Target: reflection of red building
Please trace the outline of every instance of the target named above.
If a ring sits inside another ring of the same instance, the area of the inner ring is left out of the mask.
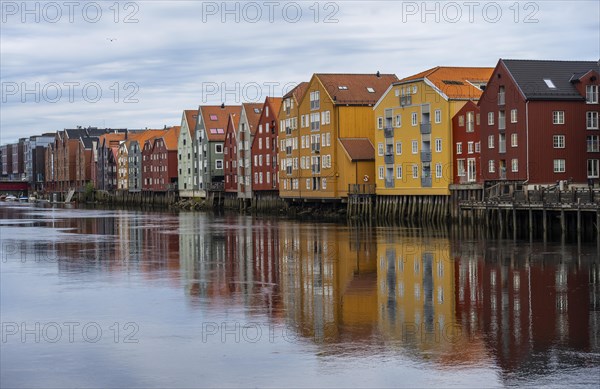
[[[528,253],[515,253],[513,248],[501,248],[497,250],[484,252],[480,250],[464,251],[455,258],[455,301],[457,322],[462,326],[466,336],[472,337],[481,334],[486,341],[489,351],[494,354],[500,366],[508,371],[522,370],[539,358],[549,358],[548,351],[553,348],[567,347],[582,351],[589,350],[589,315],[590,307],[588,272],[574,264],[561,263],[560,258],[541,258],[545,263],[526,263],[520,259],[527,257]]]

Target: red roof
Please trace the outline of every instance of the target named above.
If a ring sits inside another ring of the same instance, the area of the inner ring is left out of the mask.
[[[202,113],[206,135],[209,141],[217,141],[221,142],[225,140],[225,134],[230,114],[231,115],[239,116],[241,111],[241,106],[210,106],[200,106],[200,110]]]
[[[247,118],[251,133],[254,134],[257,128],[259,118],[260,118],[262,111],[263,103],[243,103],[243,109],[245,110]],[[236,120],[236,132],[237,130],[237,121]]]
[[[339,140],[342,146],[349,158],[353,161],[371,161],[375,160],[375,151],[374,147],[371,142],[368,138],[340,138]]]
[[[327,91],[330,96],[337,104],[352,105],[374,105],[388,88],[393,83],[398,81],[397,75],[391,74],[324,74],[315,74]]]
[[[197,122],[198,115],[198,111],[196,110],[184,110],[184,112],[188,126],[189,132],[192,139],[194,135]]]
[[[420,80],[425,78],[449,98],[458,99],[478,99],[483,92],[479,87],[473,84],[483,83],[487,83],[495,68],[471,67],[444,67],[438,66],[400,80],[397,84],[403,84]]]
[[[308,82],[301,82],[295,87],[283,96],[283,99],[286,99],[292,96],[299,102],[303,97],[309,84]]]

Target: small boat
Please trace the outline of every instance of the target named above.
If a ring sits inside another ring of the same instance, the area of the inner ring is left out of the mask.
[[[13,195],[7,195],[5,199],[5,201],[17,201],[17,197]]]
[[[18,201],[21,202],[28,202],[29,198],[26,196],[22,196],[20,197],[19,197]]]
[[[3,195],[5,194],[1,195],[0,196],[0,201],[6,201],[6,199],[7,195]]]
[[[33,203],[37,202],[37,200],[35,196],[29,196],[28,198],[28,202]]]

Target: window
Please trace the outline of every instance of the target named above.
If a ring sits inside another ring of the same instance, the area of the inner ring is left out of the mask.
[[[311,131],[319,131],[320,129],[320,115],[317,111],[316,113],[311,113],[310,119],[311,123]]]
[[[554,167],[554,173],[564,173],[565,171],[565,160],[563,159],[556,159],[553,161]]]
[[[318,91],[314,91],[310,92],[310,106],[311,110],[318,109],[320,108],[320,95],[319,97],[320,92]]]
[[[513,133],[512,135],[511,133],[511,147],[518,147],[518,135],[517,133]]]
[[[308,178],[306,180],[306,189],[311,189],[311,180],[312,179]]]
[[[378,143],[378,154],[379,156],[383,156],[384,154],[384,147],[383,143]]]
[[[383,117],[378,117],[377,120],[377,128],[379,129],[383,129]]]
[[[322,185],[322,189],[326,189],[327,185],[326,178],[322,178],[321,183]]]
[[[518,172],[518,159],[512,159],[511,162],[511,171],[514,172]]]
[[[436,170],[436,178],[442,178],[442,164],[440,163],[436,163],[435,172]]]
[[[599,172],[600,168],[600,160],[598,159],[588,159],[587,162],[587,174],[588,178],[597,178],[600,176]]]
[[[412,152],[413,154],[417,154],[418,152],[418,142],[415,140],[413,140],[412,143]]]
[[[382,166],[381,165],[378,169],[378,178],[380,179],[384,179],[384,167]]]
[[[401,155],[402,153],[402,144],[401,142],[397,142],[396,145],[396,153],[397,155]]]
[[[565,148],[565,136],[563,135],[554,135],[553,138],[553,147],[556,148]]]
[[[564,111],[553,111],[553,124],[564,124]]]
[[[596,135],[591,135],[593,136],[587,136],[587,152],[599,152],[600,150],[600,137]]]
[[[489,173],[495,173],[495,161],[493,160],[489,160],[488,165],[488,169]]]
[[[437,152],[441,152],[442,150],[442,139],[440,138],[436,138],[435,141],[435,151]]]
[[[457,160],[457,174],[459,177],[466,176],[465,164],[465,160],[464,159],[461,159]]]
[[[586,88],[586,103],[591,104],[598,104],[599,90],[599,86],[597,85],[587,85]]]
[[[395,126],[397,127],[401,127],[401,115],[396,115],[395,120]]]
[[[217,115],[213,114],[210,115],[210,120],[213,121],[217,121],[218,119]]]
[[[216,163],[216,169],[223,169],[223,160],[217,160],[215,161]]]
[[[322,124],[330,124],[330,111],[326,111],[322,114],[324,114],[324,123]]]
[[[215,153],[220,154],[224,153],[223,152],[223,145],[221,144],[215,144]]]
[[[488,138],[488,148],[491,149],[495,147],[494,144],[494,135],[489,135]]]
[[[412,174],[414,179],[418,178],[418,174],[419,166],[416,164],[415,163],[412,167]]]
[[[500,110],[498,113],[498,129],[504,129],[506,128],[505,121],[505,112],[504,110]]]
[[[475,153],[480,153],[481,149],[480,144],[480,142],[476,142],[475,145]]]
[[[517,109],[511,109],[511,123],[517,123]]]
[[[441,123],[441,110],[437,109],[434,113],[434,117],[435,123]]]
[[[468,154],[472,154],[474,151],[474,142],[470,141],[469,143],[468,141]]]
[[[587,112],[587,129],[597,129],[599,128],[598,121],[598,112],[596,111],[590,111],[592,112]]]
[[[465,123],[464,116],[462,115],[461,114],[458,118],[458,126],[460,127],[464,127]]]
[[[402,177],[402,166],[400,165],[399,164],[396,168],[396,177],[397,179],[401,179]]]
[[[468,111],[466,117],[466,132],[474,132],[474,112],[470,111]]]
[[[462,142],[457,142],[456,145],[456,154],[462,154]]]
[[[488,115],[488,125],[494,125],[494,112],[489,112]]]
[[[417,126],[417,113],[413,112],[411,116],[411,122],[412,126]]]
[[[556,89],[556,87],[552,81],[551,79],[544,79],[544,81],[548,87],[548,88],[552,89]]]

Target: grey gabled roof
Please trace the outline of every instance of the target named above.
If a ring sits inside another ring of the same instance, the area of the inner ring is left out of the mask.
[[[528,100],[581,100],[585,98],[577,91],[573,82],[577,80],[584,74],[591,70],[594,70],[600,73],[600,67],[598,61],[564,61],[542,60],[519,60],[503,59],[502,61],[521,90],[525,95]],[[550,79],[556,88],[549,88],[544,79]]]

